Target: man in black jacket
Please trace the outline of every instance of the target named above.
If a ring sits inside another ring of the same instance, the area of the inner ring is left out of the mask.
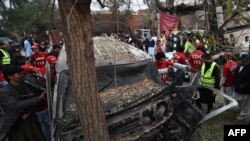
[[[234,94],[234,98],[237,100],[240,111],[240,113],[238,117],[236,118],[239,120],[246,119],[249,114],[250,106],[250,69],[250,56],[248,55],[241,59],[240,65],[237,67],[236,72],[235,80],[234,84],[235,84]]]
[[[38,121],[37,120],[35,115],[34,112],[32,112],[31,108],[39,104],[41,100],[45,99],[45,94],[43,93],[40,95],[36,97],[28,99],[24,99],[25,95],[25,92],[23,88],[21,88],[20,83],[20,79],[23,75],[23,73],[21,67],[12,65],[5,65],[2,70],[4,77],[8,83],[4,88],[0,89],[0,103],[3,107],[5,110],[5,115],[3,121],[3,123],[0,128],[0,137],[7,139],[10,141],[45,141],[45,139]]]
[[[220,85],[220,69],[218,65],[212,60],[212,58],[211,54],[206,53],[202,55],[203,65],[202,63],[201,70],[200,81],[201,87],[200,87],[197,89],[200,95],[200,98],[196,100],[196,105],[202,109],[201,103],[203,103],[207,104],[207,113],[209,113],[212,108],[213,110],[213,104],[215,101],[216,93],[212,92],[214,91],[208,88],[213,88],[218,89],[220,88],[219,83]]]

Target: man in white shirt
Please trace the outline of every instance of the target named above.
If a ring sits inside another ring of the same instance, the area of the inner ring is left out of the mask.
[[[25,36],[24,45],[24,49],[26,56],[26,58],[30,58],[32,54],[31,44],[30,43],[27,36],[26,38]]]
[[[240,42],[240,57],[243,55],[247,55],[249,50],[250,43],[249,38],[249,36],[246,36],[244,41]]]
[[[153,32],[152,39],[152,40],[156,41],[154,42],[156,43],[158,39],[155,32],[154,34]]]

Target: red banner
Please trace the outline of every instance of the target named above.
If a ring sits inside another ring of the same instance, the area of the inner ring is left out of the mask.
[[[165,34],[168,35],[169,35],[169,31],[170,29],[173,30],[173,29],[178,27],[179,19],[176,15],[171,15],[163,13],[160,13],[160,31],[162,34],[162,31],[165,31]]]

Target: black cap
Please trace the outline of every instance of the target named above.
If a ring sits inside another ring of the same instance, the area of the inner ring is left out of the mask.
[[[23,71],[23,70],[20,66],[16,66],[11,64],[9,65],[4,65],[2,68],[2,70],[4,77],[14,75],[15,73],[19,73]]]
[[[53,49],[60,48],[61,48],[60,45],[56,44],[54,46],[53,44]]]

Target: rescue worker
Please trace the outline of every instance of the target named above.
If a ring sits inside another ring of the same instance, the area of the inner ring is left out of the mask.
[[[162,45],[161,40],[157,40],[155,51],[156,53],[160,52],[164,52],[162,50]]]
[[[2,57],[4,56],[0,56],[0,89],[4,87],[4,86],[8,84],[7,81],[5,81],[2,71],[2,63],[1,65],[2,61]],[[0,55],[4,55],[2,54],[0,54]]]
[[[48,105],[46,100],[42,101],[37,110],[37,113],[36,113],[39,119],[39,121],[41,125],[46,138],[46,141],[50,141],[51,139],[51,129],[49,120]],[[49,63],[50,67],[50,78],[51,86],[51,91],[53,91],[53,87],[55,83],[56,72],[55,69],[55,65],[57,62],[56,57],[51,55],[46,57],[46,61]],[[45,80],[46,80],[46,66],[43,67],[39,69],[38,75]]]
[[[185,65],[187,62],[185,54],[183,52],[184,48],[183,48],[179,46],[178,46],[177,50],[178,51],[173,54],[174,60],[175,63],[179,63]]]
[[[32,54],[31,59],[31,64],[38,68],[40,68],[44,67],[46,62],[45,59],[47,55],[45,52],[40,52],[40,50],[39,45],[36,44],[32,46],[32,51],[33,49],[34,54]]]
[[[32,73],[39,75],[37,74],[40,70],[40,68],[37,68],[29,64],[25,64],[20,67],[23,69],[24,74],[34,74]]]
[[[202,109],[201,103],[206,103],[207,105],[207,113],[209,113],[212,108],[213,110],[213,104],[215,101],[216,94],[210,89],[208,88],[214,88],[219,89],[220,81],[220,70],[218,65],[212,60],[212,56],[210,54],[206,53],[202,55],[203,63],[201,67],[201,71],[200,80],[201,87],[198,88],[198,93],[199,91],[200,98],[196,100],[196,105]]]
[[[222,78],[220,84],[222,92],[229,96],[232,96],[233,92],[234,83],[235,77],[235,72],[237,67],[237,63],[234,60],[234,58],[233,53],[229,52],[226,52],[225,55],[226,62],[223,67],[223,71]],[[224,105],[230,104],[229,103],[229,101],[225,99],[224,100]]]
[[[204,53],[203,51],[202,53],[202,44],[198,43],[196,45],[196,51],[190,54],[189,59],[189,61],[188,61],[191,66],[191,70],[190,68],[191,74],[191,80],[193,80],[195,73],[197,73],[200,69],[203,62],[202,63],[202,58],[201,58]]]
[[[0,64],[5,65],[6,65],[10,64],[11,60],[9,53],[5,50],[5,47],[3,42],[1,40],[0,42],[0,56],[2,56],[2,63]]]
[[[51,55],[46,57],[46,61],[50,64],[50,78],[52,85],[53,86],[55,82],[56,73],[55,69],[55,65],[57,62],[57,58],[55,56]],[[40,68],[39,72],[39,76],[45,79],[46,79],[46,66],[45,66],[41,68]]]
[[[191,34],[190,36],[189,34],[189,37],[186,41],[184,45],[184,53],[188,55],[194,52],[195,51],[195,47],[192,41],[192,39],[190,39]]]
[[[156,59],[155,64],[161,76],[164,83],[167,84],[169,80],[170,81],[175,81],[175,85],[178,86],[182,85],[183,81],[184,70],[185,68],[189,68],[189,66],[178,63],[174,63],[170,61],[167,61],[166,58],[165,54],[162,52],[158,52],[155,56]]]
[[[44,134],[46,138],[46,141],[50,141],[51,140],[49,116],[48,111],[48,107],[47,100],[43,100],[39,105],[36,111],[36,113],[37,115],[41,126]],[[32,66],[33,65],[26,64],[22,66],[21,66],[26,74],[34,74],[38,75],[41,79],[41,81],[46,81],[46,66],[45,66],[41,68],[37,68]],[[55,82],[56,71],[55,73],[55,71],[56,57],[51,55],[46,57],[46,61],[50,64],[50,79],[52,84],[50,85],[53,86]]]

